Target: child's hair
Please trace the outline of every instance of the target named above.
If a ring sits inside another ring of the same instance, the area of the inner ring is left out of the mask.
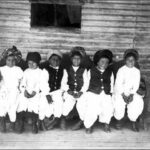
[[[124,54],[124,57],[125,61],[128,57],[132,57],[131,56],[135,58],[135,60],[138,60],[139,56],[139,53],[134,49],[127,49]]]
[[[82,58],[82,54],[78,51],[72,51],[71,55],[70,56],[71,58],[75,56],[80,56],[78,57]]]
[[[83,56],[87,55],[86,54],[85,49],[84,48],[80,46],[75,46],[77,47],[73,47],[72,51],[71,49],[72,53],[74,51],[79,51],[82,55]]]
[[[15,55],[14,54],[10,54],[6,56],[6,61],[8,57],[15,57]],[[16,60],[16,59],[15,58],[15,60]]]

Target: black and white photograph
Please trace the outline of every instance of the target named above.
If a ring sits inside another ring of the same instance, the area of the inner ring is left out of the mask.
[[[150,0],[0,0],[0,149],[150,149]]]

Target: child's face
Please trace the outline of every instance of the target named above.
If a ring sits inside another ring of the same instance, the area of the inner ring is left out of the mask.
[[[36,69],[38,67],[37,63],[36,63],[32,61],[28,61],[28,67],[31,69]]]
[[[132,56],[128,57],[127,57],[125,61],[127,67],[131,68],[134,67],[135,63],[135,58]]]
[[[52,67],[56,67],[60,66],[60,60],[59,56],[55,55],[54,55],[49,59],[49,63]]]
[[[8,56],[6,60],[6,65],[10,67],[12,67],[16,65],[16,61],[14,56]]]
[[[76,67],[80,66],[81,62],[81,57],[77,55],[76,55],[72,57],[72,65]]]
[[[98,61],[97,66],[98,68],[102,70],[104,70],[108,67],[109,63],[109,59],[107,58],[102,58]]]

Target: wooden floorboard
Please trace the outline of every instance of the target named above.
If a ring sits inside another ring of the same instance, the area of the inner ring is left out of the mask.
[[[139,149],[150,149],[150,131],[143,131],[143,130],[138,133],[136,133],[132,131],[128,128],[124,128],[120,131],[117,130],[113,128],[111,133],[105,133],[101,127],[96,127],[93,132],[92,134],[88,135],[86,134],[84,129],[77,131],[71,131],[70,129],[66,131],[63,131],[58,128],[54,129],[50,131],[42,132],[38,132],[40,133],[36,135],[32,134],[30,130],[29,130],[22,134],[10,133],[11,132],[4,134],[0,133],[0,148],[7,149],[11,148],[18,149],[22,148],[23,149],[27,149],[31,148],[35,149],[39,148],[44,149],[42,148],[57,149],[63,149],[67,148],[74,149],[82,148],[84,149],[91,148],[95,149],[106,148],[112,148],[116,149],[121,148],[130,149],[134,148]]]

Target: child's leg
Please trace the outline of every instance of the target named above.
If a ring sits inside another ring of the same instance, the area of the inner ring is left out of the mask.
[[[63,100],[64,98],[63,107],[63,108],[61,120],[61,129],[65,130],[66,128],[66,120],[65,122],[66,118],[67,117],[74,107],[76,103],[76,101],[73,96],[69,95],[66,91],[64,94]]]
[[[0,101],[0,116],[1,120],[2,132],[5,133],[6,131],[6,122],[5,117],[7,113],[7,109],[6,108],[7,104],[5,100],[4,101]],[[1,98],[0,100],[2,100]]]
[[[78,97],[76,106],[77,110],[80,120],[81,121],[77,122],[78,123],[74,125],[72,129],[73,130],[78,130],[82,127],[84,118],[85,117],[86,103],[86,99],[85,94],[83,95],[79,98]]]
[[[2,132],[5,133],[6,131],[6,121],[5,117],[1,117]]]
[[[63,104],[62,91],[60,90],[56,90],[58,91],[54,91],[52,94],[53,103],[54,107],[54,112],[53,113],[54,117],[59,118],[61,117],[63,110]]]
[[[122,96],[118,94],[119,95],[115,95],[114,98],[114,117],[119,121],[124,117],[125,113],[126,104],[123,99]]]
[[[36,134],[38,133],[38,114],[37,114],[33,112],[32,113],[32,132]]]
[[[97,119],[97,118],[99,114],[99,105],[100,101],[99,99],[99,95],[95,94],[91,92],[87,92],[86,95],[87,106],[86,107],[84,119],[84,125],[86,129],[87,129],[91,128]]]
[[[51,113],[55,116],[54,117],[53,121],[49,124],[48,128],[49,130],[54,128],[55,125],[57,125],[62,115],[63,109],[63,104],[62,91],[60,90],[58,90],[51,93],[51,94],[53,102],[54,103],[50,104],[52,108],[53,106],[53,112]]]
[[[63,105],[63,110],[62,115],[66,117],[67,116],[68,116],[70,112],[71,112],[75,105],[76,101],[73,96],[67,93],[67,92],[65,93],[64,94],[64,98],[63,96],[64,100]]]
[[[10,128],[13,132],[15,130],[15,126],[16,118],[17,108],[19,104],[18,95],[19,95],[18,91],[14,89],[15,90],[10,91],[8,94],[8,115],[11,123],[10,124]]]
[[[100,111],[101,109],[99,117],[99,121],[105,124],[105,128],[104,128],[107,133],[108,131],[109,133],[110,129],[109,125],[114,112],[114,109],[112,101],[112,97],[109,95],[104,94],[106,93],[101,93],[101,95],[100,102],[101,100],[100,107]]]
[[[24,111],[17,113],[17,117],[19,122],[19,133],[23,133],[24,131],[24,124],[26,112]]]
[[[48,104],[48,103],[47,99],[45,95],[41,95],[39,103],[39,126],[40,130],[44,131],[48,129],[46,127],[44,121],[44,120],[46,116],[50,117],[52,115],[52,111],[50,111],[50,105],[51,105],[53,104]]]
[[[133,101],[127,106],[128,108],[128,113],[127,111],[129,119],[132,121],[132,127],[134,131],[138,131],[139,130],[136,124],[136,122],[138,118],[141,114],[143,110],[144,106],[144,104],[143,100],[141,96],[137,94],[135,94],[133,98]]]

